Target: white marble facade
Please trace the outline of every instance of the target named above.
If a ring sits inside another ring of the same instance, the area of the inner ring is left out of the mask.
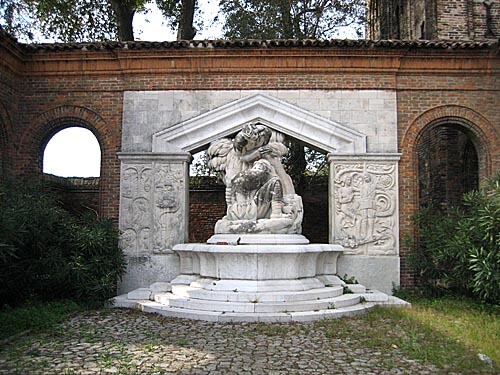
[[[130,266],[119,289],[124,292],[160,281],[169,281],[179,273],[179,262],[172,250],[173,246],[188,239],[188,167],[191,152],[196,152],[215,140],[234,133],[246,123],[257,120],[274,129],[329,153],[330,169],[330,242],[343,245],[346,251],[340,258],[338,274],[353,276],[368,287],[390,292],[393,283],[399,285],[398,230],[397,117],[395,92],[378,90],[315,90],[209,91],[178,91],[124,92],[121,164],[120,227],[122,234],[122,244]]]

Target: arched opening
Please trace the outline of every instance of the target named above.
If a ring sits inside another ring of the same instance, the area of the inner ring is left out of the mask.
[[[50,187],[59,197],[65,209],[77,215],[90,211],[97,213],[99,209],[99,192],[101,161],[101,148],[95,135],[88,129],[78,126],[70,126],[59,130],[49,138],[44,147],[42,161],[44,179]]]
[[[192,154],[193,158],[190,166],[189,197],[189,243],[206,242],[214,233],[215,223],[225,215],[226,211],[225,190],[225,186],[215,171],[208,168],[208,157],[206,152],[208,144],[204,149]]]
[[[432,206],[444,210],[461,205],[463,193],[479,188],[479,164],[478,153],[473,141],[470,136],[470,132],[464,127],[456,124],[444,123],[437,126],[431,126],[424,130],[417,144],[418,164],[419,207]]]
[[[43,173],[63,177],[100,177],[101,150],[99,143],[94,134],[89,129],[74,126],[65,128],[54,134],[46,144],[43,154]]]

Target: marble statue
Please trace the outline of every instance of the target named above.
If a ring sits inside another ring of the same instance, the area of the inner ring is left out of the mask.
[[[259,122],[244,125],[242,129],[233,139],[223,138],[213,143],[208,150],[211,166],[221,173],[226,190],[227,215],[216,223],[215,233],[266,233],[289,234],[300,233],[303,214],[301,197],[296,195],[292,181],[281,163],[281,159],[288,151],[284,135],[271,129]]]

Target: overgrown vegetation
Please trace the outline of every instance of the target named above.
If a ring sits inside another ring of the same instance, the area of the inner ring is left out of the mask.
[[[61,299],[72,299],[91,306],[101,305],[105,300],[115,295],[117,282],[125,268],[124,257],[118,243],[119,236],[111,221],[90,216],[75,218],[58,206],[55,198],[38,187],[21,188],[12,184],[1,184],[0,189],[0,302],[13,306],[32,300],[50,301]]]
[[[67,318],[70,314],[81,311],[85,308],[74,301],[57,301],[46,303],[37,303],[16,308],[6,307],[0,310],[0,320],[2,323],[0,326],[0,343],[12,337],[26,332],[35,333],[44,330],[51,329],[53,326]]]
[[[493,178],[487,181],[484,187],[479,191],[475,191],[465,194],[463,198],[463,207],[455,208],[446,212],[442,212],[432,207],[421,210],[415,218],[419,232],[419,238],[411,262],[419,273],[424,290],[438,294],[447,291],[474,296],[484,301],[496,304],[500,303],[500,172]]]

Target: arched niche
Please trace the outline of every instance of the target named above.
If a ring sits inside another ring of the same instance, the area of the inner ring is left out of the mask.
[[[444,122],[436,126],[430,126],[425,128],[418,140],[417,147],[418,159],[419,207],[433,207],[444,211],[461,205],[463,194],[472,190],[477,190],[479,186],[479,167],[478,152],[467,128],[452,121]]]

